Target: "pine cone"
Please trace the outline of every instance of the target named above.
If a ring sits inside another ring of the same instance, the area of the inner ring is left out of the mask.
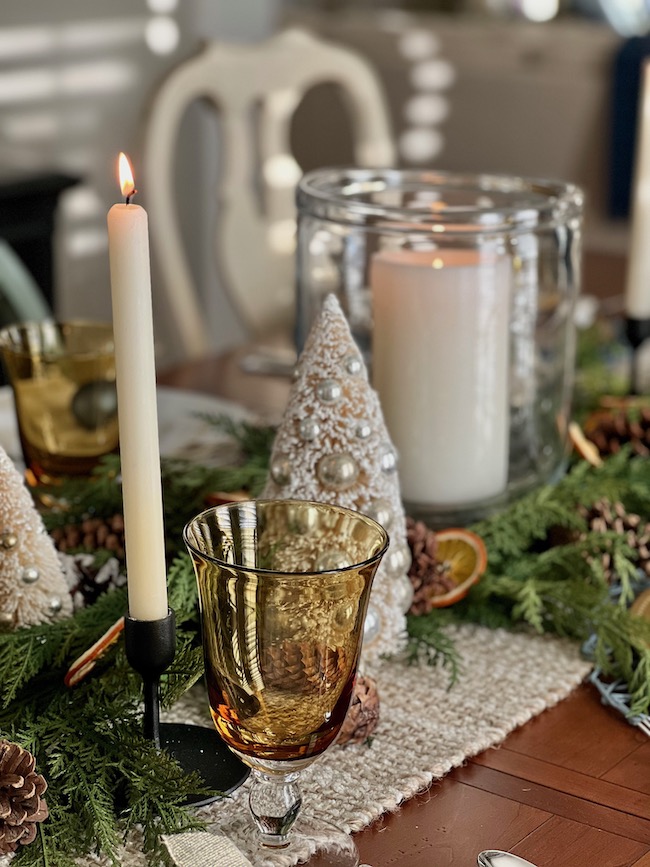
[[[433,609],[432,598],[454,589],[455,584],[448,574],[448,567],[443,563],[437,561],[436,553],[437,549],[436,534],[421,521],[415,521],[407,516],[407,540],[412,552],[412,560],[408,574],[414,590],[413,600],[408,613],[417,615],[428,613]]]
[[[345,672],[345,653],[343,648],[338,647],[334,648],[321,643],[284,641],[281,645],[267,648],[262,661],[263,676],[267,686],[277,686],[289,691],[301,693],[318,692],[330,688],[338,682]]]
[[[596,532],[614,531],[621,535],[625,535],[627,543],[637,553],[637,565],[646,575],[650,575],[650,523],[644,523],[639,515],[627,512],[623,504],[619,502],[612,503],[605,498],[596,502],[589,508],[581,507],[580,513],[587,521],[590,530]],[[602,563],[606,579],[610,584],[616,577],[610,552],[604,552],[602,556]]]
[[[380,713],[380,703],[375,680],[368,676],[359,675],[356,680],[351,704],[336,742],[337,745],[356,744],[365,742],[378,725]]]
[[[48,817],[48,810],[45,800],[41,797],[47,788],[47,783],[41,775],[35,772],[35,758],[31,753],[14,743],[0,739],[0,856],[15,852],[19,844],[26,845],[32,842],[36,837],[37,824]]]
[[[262,671],[265,684],[270,687],[278,687],[291,692],[301,693],[305,690],[306,682],[301,644],[293,642],[283,642],[282,644],[266,648],[262,661]]]
[[[62,565],[65,571],[75,611],[93,604],[105,592],[124,586],[126,578],[121,567],[125,563],[124,523],[122,514],[116,514],[109,518],[88,518],[80,524],[70,524],[54,529],[51,533],[54,544],[61,554]],[[95,562],[94,554],[99,548],[114,552],[114,557],[98,567]]]
[[[602,456],[618,453],[624,445],[631,444],[632,450],[635,454],[646,456],[650,455],[650,407],[643,407],[633,414],[623,409],[601,410],[593,414],[585,423],[584,432],[588,439],[592,441]]]
[[[122,514],[116,514],[108,518],[88,518],[80,524],[69,524],[53,530],[51,534],[57,548],[63,552],[82,550],[93,552],[100,548],[112,551],[122,563],[125,559],[124,522]]]

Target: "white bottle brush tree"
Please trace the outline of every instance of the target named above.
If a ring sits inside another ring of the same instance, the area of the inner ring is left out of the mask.
[[[0,446],[0,629],[6,630],[49,622],[70,615],[72,611],[72,602],[55,546],[46,529],[20,473],[4,450]]]
[[[400,495],[396,454],[387,432],[378,396],[368,383],[368,372],[336,297],[330,294],[325,300],[321,314],[311,331],[299,361],[287,408],[275,439],[270,462],[270,474],[262,496],[320,501],[354,509],[373,518],[385,527],[390,537],[390,545],[375,577],[364,633],[363,662],[367,667],[384,655],[396,653],[403,646],[405,635],[405,614],[413,595],[408,573],[411,557],[406,537],[405,518]]]

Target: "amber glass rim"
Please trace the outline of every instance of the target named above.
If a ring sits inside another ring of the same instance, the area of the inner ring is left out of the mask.
[[[67,329],[82,329],[90,333],[94,331],[105,338],[105,342],[100,345],[72,351],[73,355],[78,358],[91,357],[114,352],[113,324],[108,320],[64,319],[48,318],[41,320],[29,320],[13,323],[0,328],[0,348],[16,357],[23,357],[28,358],[34,356],[34,349],[20,343],[16,338],[20,335],[25,335],[31,332],[36,333],[49,327],[57,330],[64,336]],[[43,358],[58,357],[59,353],[48,347],[41,347],[38,352]]]
[[[207,508],[188,521],[183,530],[183,538],[188,549],[202,559],[227,569],[258,575],[270,575],[286,577],[295,577],[343,573],[361,569],[378,561],[386,552],[391,542],[385,528],[373,519],[359,511],[333,504],[316,501],[289,499],[283,500],[253,499],[237,501]],[[232,511],[250,504],[263,505],[269,503],[291,506],[299,506],[324,507],[355,518],[376,529],[384,544],[370,557],[362,561],[338,568],[300,571],[285,571],[281,569],[269,569],[261,567],[253,567],[229,562],[199,549],[189,537],[189,527],[201,520],[204,516],[221,511]]]

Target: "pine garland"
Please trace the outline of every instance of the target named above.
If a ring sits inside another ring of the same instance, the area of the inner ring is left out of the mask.
[[[220,430],[233,438],[239,449],[239,459],[233,464],[223,467],[202,466],[184,459],[163,459],[161,463],[163,493],[164,515],[169,557],[173,557],[182,547],[182,530],[186,522],[205,507],[205,496],[212,491],[246,491],[253,497],[259,494],[266,480],[269,456],[275,428],[234,421],[226,416],[202,416]],[[79,521],[88,516],[108,516],[122,511],[122,496],[119,482],[120,472],[119,455],[105,456],[88,479],[69,479],[55,488],[42,487],[39,492],[42,499],[50,499],[55,506],[43,514],[47,530]]]
[[[35,867],[73,867],[73,858],[101,850],[118,867],[118,846],[127,831],[137,823],[143,827],[145,850],[151,853],[151,864],[160,864],[159,834],[200,827],[193,814],[181,804],[188,793],[206,791],[198,777],[188,776],[165,753],[159,753],[141,732],[141,681],[128,664],[121,641],[98,662],[94,674],[72,690],[64,687],[63,678],[69,662],[96,640],[126,609],[126,593],[117,590],[69,619],[47,627],[36,627],[0,635],[0,681],[3,690],[0,705],[0,729],[4,736],[29,748],[37,758],[37,766],[48,782],[47,798],[51,819],[41,830],[40,845],[36,842],[20,852],[20,863]],[[162,706],[171,706],[202,672],[201,648],[197,645],[196,596],[193,568],[187,555],[177,558],[169,572],[169,600],[176,613],[178,648],[174,662],[163,680]]]
[[[141,733],[141,681],[128,664],[120,641],[98,663],[92,675],[71,691],[63,687],[63,675],[71,661],[88,647],[127,609],[125,591],[114,591],[66,621],[0,634],[0,733],[30,749],[49,785],[48,800],[52,819],[40,828],[38,840],[21,851],[17,862],[28,867],[74,867],[74,859],[91,851],[103,851],[117,867],[117,848],[130,826],[141,824],[151,865],[165,863],[159,842],[160,834],[197,826],[195,816],[181,805],[185,795],[197,787],[170,758],[157,752]],[[577,507],[607,497],[650,519],[650,462],[621,453],[596,470],[581,461],[559,484],[539,490],[472,528],[486,540],[489,570],[464,601],[444,611],[409,618],[410,660],[423,659],[446,668],[451,684],[463,677],[458,652],[446,627],[453,622],[472,621],[492,627],[525,628],[567,636],[581,642],[591,637],[594,662],[608,675],[625,680],[632,696],[632,713],[647,713],[650,706],[650,624],[629,615],[628,608],[637,574],[632,552],[619,534],[590,532]],[[178,650],[172,667],[163,678],[163,706],[171,706],[201,675],[202,663],[193,568],[182,544],[181,528],[203,505],[209,491],[245,489],[256,496],[265,480],[273,431],[217,420],[240,444],[241,460],[232,468],[205,468],[178,461],[163,462],[163,483],[170,559],[169,600],[177,619]],[[43,515],[49,528],[91,515],[111,515],[120,509],[119,462],[111,456],[98,468],[90,482],[70,484],[56,491],[60,506]],[[607,550],[612,556],[620,584],[618,600],[613,600],[598,555]],[[548,540],[559,527],[570,540],[554,548]]]
[[[418,664],[424,660],[428,665],[440,667],[447,670],[449,678],[448,683],[449,689],[457,683],[463,672],[461,657],[453,640],[445,629],[453,619],[447,610],[440,610],[437,616],[415,616],[407,618],[408,626],[408,640],[406,650],[406,660],[409,665]]]
[[[630,365],[629,346],[623,332],[621,320],[599,318],[592,326],[578,332],[576,360],[576,380],[573,395],[573,415],[581,423],[592,412],[598,408],[600,397],[604,395],[624,397],[629,394],[630,384]]]
[[[62,682],[68,665],[99,638],[127,609],[126,591],[120,590],[101,596],[93,606],[53,625],[0,633],[0,733],[28,747],[36,757],[39,770],[48,781],[48,804],[51,817],[32,846],[22,848],[17,862],[28,867],[76,867],[74,859],[93,851],[105,853],[115,867],[119,867],[118,846],[131,827],[141,826],[150,863],[157,867],[167,860],[160,843],[161,834],[201,827],[193,812],[182,805],[187,795],[207,791],[196,775],[187,776],[175,762],[141,735],[141,680],[127,663],[122,641],[108,650],[88,679],[69,691]],[[265,479],[273,429],[212,419],[238,440],[241,456],[238,465],[226,467],[198,467],[186,461],[163,461],[162,474],[169,556],[168,587],[169,604],[176,614],[177,646],[174,662],[162,679],[162,707],[170,707],[201,677],[203,668],[194,573],[190,559],[184,551],[181,532],[186,521],[203,508],[205,495],[211,491],[248,489],[252,497],[258,493]],[[122,509],[119,458],[111,454],[96,468],[90,480],[70,481],[55,489],[40,489],[41,499],[49,498],[53,506],[42,515],[48,530],[91,516],[110,516]],[[94,552],[99,561],[107,552]]]
[[[578,510],[578,505],[588,505],[604,497],[622,502],[625,507],[648,520],[650,508],[650,463],[625,451],[608,460],[597,470],[582,461],[556,485],[545,487],[512,504],[508,509],[471,528],[482,536],[488,550],[488,568],[480,582],[471,588],[469,595],[446,613],[450,619],[506,628],[528,625],[538,632],[551,632],[583,642],[595,635],[594,660],[605,676],[626,681],[631,695],[631,715],[650,712],[650,623],[630,615],[627,607],[633,596],[638,574],[627,540],[615,532],[591,532]],[[409,620],[411,635],[421,641],[424,636],[432,640],[439,630],[438,612]],[[619,584],[618,600],[612,600],[611,588],[606,583],[599,557],[607,551],[612,555]],[[544,547],[550,535],[559,529],[580,534],[577,539],[555,547]]]

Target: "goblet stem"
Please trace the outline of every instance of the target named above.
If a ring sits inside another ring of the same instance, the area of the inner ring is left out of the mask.
[[[250,810],[258,830],[261,845],[277,849],[287,847],[290,842],[289,832],[297,817],[302,803],[302,795],[297,781],[299,776],[297,772],[282,774],[268,774],[254,769],[252,773],[252,784],[249,796]]]

